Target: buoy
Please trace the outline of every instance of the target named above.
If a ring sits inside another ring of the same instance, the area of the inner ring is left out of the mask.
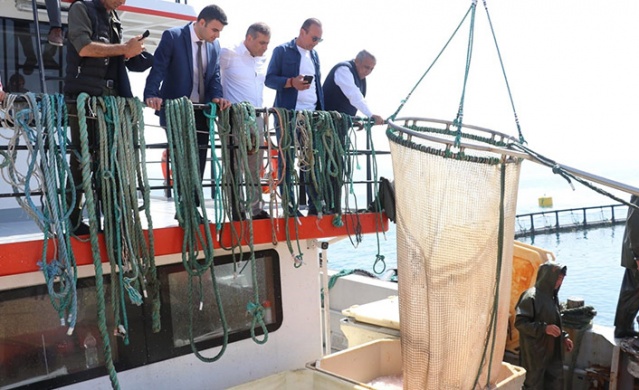
[[[552,197],[544,196],[538,198],[538,203],[539,207],[546,208],[553,207],[553,202]]]

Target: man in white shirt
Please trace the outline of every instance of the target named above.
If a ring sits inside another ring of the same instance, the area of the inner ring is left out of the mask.
[[[230,48],[222,48],[220,55],[220,61],[221,81],[225,98],[233,104],[244,102],[248,102],[255,107],[263,107],[263,91],[267,65],[265,53],[270,41],[270,27],[264,23],[260,22],[251,25],[248,29],[244,41]],[[260,167],[264,157],[264,150],[260,148],[257,153],[247,155],[247,162],[249,167],[249,172],[244,172],[247,198],[251,205],[252,220],[270,218],[269,214],[263,210],[264,203],[262,197],[260,182]],[[259,146],[262,146],[264,138],[264,120],[258,116],[257,121],[259,132]],[[241,169],[245,165],[235,162],[235,169]],[[239,212],[245,213],[246,209]]]
[[[329,73],[323,85],[325,104],[326,111],[335,111],[346,114],[351,116],[355,116],[358,110],[374,121],[375,125],[381,125],[384,121],[381,116],[373,114],[365,98],[366,92],[366,78],[373,70],[376,64],[376,60],[374,56],[365,49],[359,52],[354,60],[341,62],[334,66]],[[335,205],[332,211],[336,213],[340,212],[341,205],[342,183],[336,178],[332,178],[331,183],[335,197]],[[346,146],[347,133],[342,133],[341,128],[338,128],[339,134],[339,139],[344,149]]]
[[[368,117],[372,118],[377,126],[383,124],[383,120],[381,116],[373,114],[365,98],[366,92],[366,78],[373,70],[376,64],[376,60],[374,56],[365,49],[359,52],[354,60],[337,63],[329,73],[323,85],[325,105],[327,111],[337,111],[353,116],[356,114],[358,110]]]

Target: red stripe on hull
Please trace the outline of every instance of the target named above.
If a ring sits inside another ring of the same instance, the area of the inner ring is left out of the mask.
[[[384,213],[381,218],[377,213],[359,214],[359,220],[353,215],[342,215],[344,226],[337,228],[332,225],[332,216],[327,216],[318,221],[315,217],[302,217],[297,236],[300,240],[325,238],[351,235],[355,234],[358,222],[362,234],[388,230],[388,220]],[[5,276],[33,272],[39,270],[37,263],[41,261],[43,245],[42,239],[12,243],[0,244],[0,276]],[[154,228],[155,255],[160,256],[181,253],[182,249],[183,231],[180,227]],[[248,223],[234,222],[224,224],[221,236],[223,247],[229,247],[236,239],[231,239],[241,233],[240,229],[244,230],[242,245],[248,245],[249,229]],[[273,242],[271,224],[271,220],[257,220],[253,222],[254,238],[254,245],[269,244]],[[86,265],[93,264],[91,246],[87,236],[86,242],[72,238],[72,248],[78,265]],[[285,219],[274,219],[276,241],[286,243]],[[99,239],[102,261],[108,262],[103,236],[100,234]],[[295,222],[291,219],[289,223],[289,237],[295,241]],[[46,258],[50,260],[54,255],[54,243],[50,240]],[[215,226],[211,225],[215,250],[221,247],[215,232]],[[234,235],[230,230],[233,225],[238,233]]]

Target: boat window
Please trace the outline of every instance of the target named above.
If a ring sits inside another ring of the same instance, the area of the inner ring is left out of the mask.
[[[38,42],[36,34],[35,23],[31,20],[25,20],[9,18],[0,18],[0,27],[2,31],[2,37],[0,41],[0,57],[3,61],[0,65],[0,73],[2,77],[3,89],[7,92],[20,93],[31,92],[38,93],[42,92],[37,49],[39,44],[42,51],[45,82],[48,94],[62,93],[65,59],[63,53],[63,48],[50,45],[46,40],[49,30],[49,23],[40,23],[40,33],[43,38],[42,42]]]
[[[200,277],[192,277],[189,283],[189,275],[182,264],[162,267],[159,273],[160,277],[162,301],[162,329],[159,333],[150,335],[148,343],[150,360],[156,361],[192,352],[190,345],[191,333],[199,350],[222,345],[225,326],[229,335],[229,342],[251,338],[253,316],[247,310],[248,305],[255,304],[257,299],[263,308],[263,318],[269,332],[275,331],[282,323],[279,258],[275,250],[256,252],[253,265],[249,252],[237,257],[235,263],[232,256],[216,257],[214,269],[217,283],[216,287],[223,307],[223,319],[220,313],[210,271]],[[255,335],[264,335],[260,325],[256,324],[254,329]]]
[[[77,282],[78,309],[76,326],[72,335],[67,335],[68,326],[62,326],[58,313],[52,306],[46,286],[42,285],[0,292],[0,390],[19,388],[50,388],[107,375],[98,323],[95,278],[83,278]],[[189,286],[189,276],[181,263],[157,267],[161,288],[161,331],[152,333],[152,320],[151,303],[136,307],[127,300],[125,305],[128,322],[129,344],[125,345],[123,338],[114,336],[113,310],[109,276],[104,277],[107,323],[115,366],[118,372],[192,353],[189,334],[191,325],[197,349],[201,351],[221,345],[223,338],[223,322],[219,313],[210,273],[192,279],[192,290]],[[276,250],[256,251],[254,264],[248,253],[238,256],[234,264],[232,255],[216,257],[214,265],[217,287],[222,303],[229,343],[251,338],[252,317],[247,310],[247,305],[257,298],[262,306],[268,333],[276,331],[282,324],[282,314],[279,258]],[[257,324],[253,332],[257,337],[264,336],[261,327]],[[189,321],[189,311],[193,311],[193,322]],[[189,294],[193,299],[189,306]],[[214,350],[206,355],[218,353]]]
[[[52,306],[46,287],[42,286],[4,292],[0,296],[0,312],[2,316],[0,323],[0,389],[8,389],[72,374],[84,372],[104,365],[103,345],[97,323],[97,310],[95,289],[92,279],[78,280],[77,296],[78,302],[77,323],[71,336],[67,335],[68,326],[61,326],[61,320],[57,312]],[[110,336],[113,355],[117,362],[118,344],[114,336]],[[107,324],[109,329],[113,329],[113,316],[108,316]],[[111,292],[107,286],[106,295],[110,301]]]

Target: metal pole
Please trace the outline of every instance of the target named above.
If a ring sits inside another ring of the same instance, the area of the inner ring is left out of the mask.
[[[35,25],[36,37],[37,50],[36,50],[38,58],[38,64],[41,88],[42,93],[47,94],[47,91],[45,79],[45,71],[43,61],[42,49],[41,38],[41,34],[40,30],[38,13],[37,4],[36,0],[32,0],[32,5],[33,17]]]

